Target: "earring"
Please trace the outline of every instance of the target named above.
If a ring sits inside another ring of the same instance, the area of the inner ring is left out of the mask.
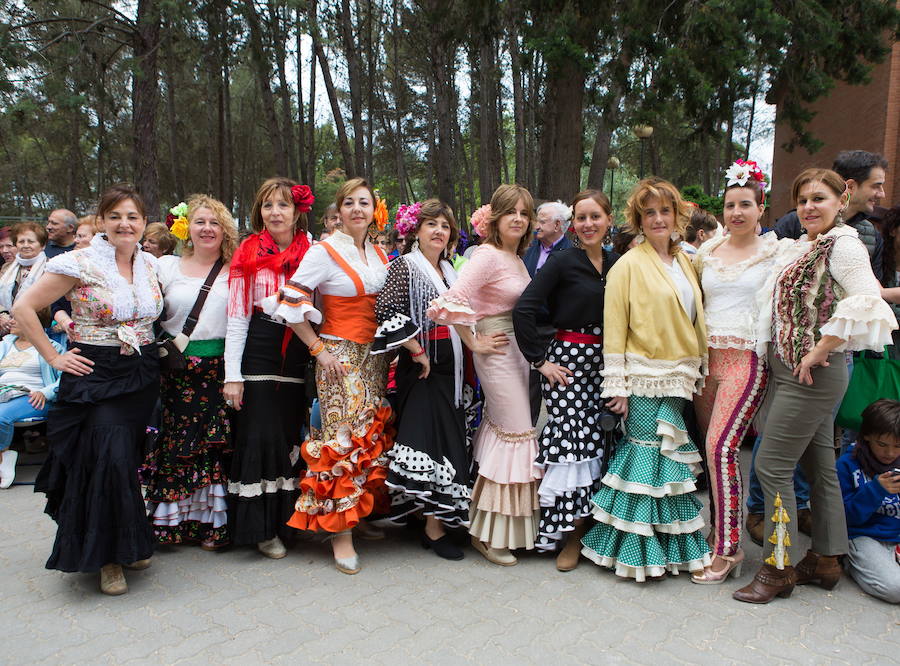
[[[640,234],[637,234],[634,240],[636,244],[641,244],[645,241],[645,237],[643,233],[638,233]]]
[[[681,236],[678,233],[673,231],[670,235],[670,240],[674,242],[679,240]]]
[[[844,212],[843,208],[839,210],[836,217],[835,226],[842,226],[844,223],[843,212]]]
[[[413,242],[412,247],[411,246],[412,251],[418,251],[420,247],[419,241],[417,237]]]

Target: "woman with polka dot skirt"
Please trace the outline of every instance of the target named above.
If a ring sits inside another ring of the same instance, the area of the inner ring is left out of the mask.
[[[626,205],[626,231],[638,234],[638,245],[619,259],[608,275],[604,308],[604,340],[602,396],[611,410],[624,416],[626,434],[618,443],[599,491],[592,499],[592,511],[597,523],[582,539],[582,553],[597,564],[614,570],[617,575],[641,582],[686,570],[698,573],[711,563],[709,548],[702,533],[701,503],[692,495],[701,455],[690,439],[683,418],[685,403],[702,387],[706,369],[707,343],[701,292],[689,258],[680,250],[679,241],[687,223],[687,205],[673,185],[655,177],[638,182]]]
[[[536,546],[541,551],[560,551],[556,563],[561,572],[576,568],[580,554],[580,540],[589,524],[584,520],[591,515],[590,499],[599,490],[605,434],[601,424],[604,402],[600,397],[603,365],[603,316],[606,275],[619,255],[603,250],[602,242],[611,224],[611,206],[605,194],[594,189],[578,193],[573,202],[573,228],[578,240],[577,246],[552,254],[522,295],[513,313],[517,344],[527,360],[542,376],[542,392],[549,418],[539,438],[539,453],[534,464],[545,473],[538,489],[540,516]],[[545,349],[538,332],[538,320],[548,316],[557,331],[549,347]]]
[[[448,244],[454,243],[459,233],[452,210],[436,198],[399,208],[395,229],[406,236],[400,257],[391,263],[384,287],[374,304],[377,325],[371,354],[399,352],[396,376],[397,433],[394,445],[387,454],[389,461],[386,483],[392,498],[392,519],[403,522],[410,513],[422,512],[426,522],[421,545],[444,559],[461,560],[465,553],[451,541],[446,527],[468,527],[471,486],[469,479],[470,459],[466,434],[463,374],[464,357],[461,339],[453,327],[437,325],[425,315],[430,302],[446,292],[458,277],[447,257]]]

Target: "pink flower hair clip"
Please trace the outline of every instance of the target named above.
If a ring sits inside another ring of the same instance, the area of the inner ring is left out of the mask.
[[[478,236],[484,238],[487,233],[487,224],[492,212],[490,204],[487,204],[482,206],[473,212],[470,221],[471,227]]]

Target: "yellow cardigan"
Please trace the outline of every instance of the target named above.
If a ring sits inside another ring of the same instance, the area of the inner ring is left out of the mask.
[[[691,261],[682,251],[674,255],[693,289],[696,314],[694,322],[690,320],[678,290],[660,258],[649,242],[644,242],[623,255],[609,271],[605,290],[604,321],[604,361],[602,397],[628,396],[632,395],[654,397],[672,396],[689,399],[702,388],[707,369],[707,340],[702,295]]]

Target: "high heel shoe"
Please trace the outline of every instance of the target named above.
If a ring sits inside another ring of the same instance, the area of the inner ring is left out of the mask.
[[[333,554],[335,568],[340,572],[349,575],[353,575],[360,572],[361,568],[358,554],[354,552],[353,556],[345,557],[339,557]],[[330,534],[323,540],[328,541],[332,541],[337,537],[352,535],[353,531],[348,529],[340,532]],[[335,545],[332,542],[332,547]]]
[[[747,603],[764,604],[769,603],[776,597],[786,598],[790,597],[796,582],[796,575],[793,566],[786,566],[782,571],[769,564],[764,564],[749,585],[742,588],[733,593],[733,599]]]
[[[837,556],[824,556],[809,550],[805,556],[796,566],[797,580],[796,585],[814,584],[826,590],[832,590],[837,584],[843,573]]]
[[[727,562],[726,567],[722,570],[717,571],[712,569],[712,565],[705,568],[704,571],[697,574],[692,574],[691,578],[691,582],[701,585],[716,585],[721,584],[730,576],[738,577],[741,575],[744,556],[743,551],[739,550],[734,556],[717,555],[716,557]]]

